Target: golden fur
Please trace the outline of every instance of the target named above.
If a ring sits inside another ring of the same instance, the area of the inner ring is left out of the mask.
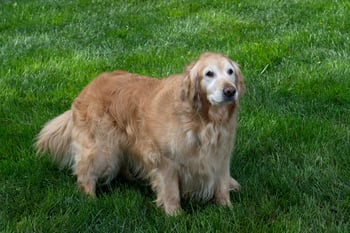
[[[48,122],[38,136],[36,145],[39,153],[51,152],[53,159],[59,161],[62,166],[71,166],[81,189],[90,196],[95,196],[96,183],[100,180],[108,182],[120,173],[127,175],[136,174],[149,180],[157,196],[156,204],[162,206],[167,214],[176,214],[180,209],[180,198],[184,197],[202,200],[214,199],[218,204],[231,206],[229,190],[239,191],[240,186],[230,175],[230,156],[232,152],[239,100],[245,89],[241,73],[237,64],[224,55],[213,53],[204,53],[186,68],[183,74],[174,75],[163,79],[157,79],[120,71],[101,74],[88,85],[83,90],[75,100],[70,110]]]

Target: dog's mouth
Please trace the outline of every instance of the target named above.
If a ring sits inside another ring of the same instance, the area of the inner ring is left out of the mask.
[[[235,96],[229,97],[224,96],[223,98],[223,102],[227,103],[228,104],[232,103],[236,101],[236,97]]]
[[[217,106],[221,106],[225,105],[234,104],[237,100],[236,95],[228,97],[223,95],[223,96],[220,97],[222,98],[216,98],[212,96],[211,95],[208,99],[211,104],[212,105]]]

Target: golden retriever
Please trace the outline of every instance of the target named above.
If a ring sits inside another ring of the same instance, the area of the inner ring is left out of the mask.
[[[130,177],[134,175],[148,179],[157,197],[156,204],[164,208],[166,214],[173,215],[181,211],[180,197],[206,201],[213,199],[220,205],[231,206],[229,190],[239,191],[240,187],[237,181],[230,176],[230,157],[232,152],[240,97],[245,91],[242,75],[238,65],[222,54],[212,53],[205,53],[187,67],[182,74],[173,75],[167,78],[159,79],[147,77],[122,71],[101,74],[85,87],[73,103],[71,109],[48,122],[38,135],[36,145],[39,154],[50,152],[54,160],[60,162],[62,166],[71,166],[80,188],[88,195],[95,197],[96,182],[100,181],[109,182],[120,173]]]

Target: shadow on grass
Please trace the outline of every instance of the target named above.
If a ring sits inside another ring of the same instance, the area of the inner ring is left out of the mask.
[[[130,181],[120,176],[119,176],[110,183],[108,184],[98,184],[96,192],[98,198],[111,197],[117,192],[128,193],[133,193],[143,199],[142,203],[149,203],[146,205],[150,208],[154,209],[158,208],[155,203],[156,195],[151,188],[149,181],[137,179],[139,180]],[[218,205],[215,203],[213,199],[208,201],[198,201],[186,198],[181,198],[181,206],[183,210],[185,215],[195,215],[213,208],[223,208]],[[231,192],[231,200],[232,204],[240,202],[241,198],[239,193]],[[228,208],[224,208],[224,209],[230,210]]]

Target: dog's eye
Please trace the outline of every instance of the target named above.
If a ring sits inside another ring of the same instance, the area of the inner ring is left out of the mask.
[[[227,71],[229,75],[232,75],[233,73],[233,69],[230,69]]]
[[[211,71],[207,71],[206,74],[206,76],[210,77],[214,77],[214,72]]]

